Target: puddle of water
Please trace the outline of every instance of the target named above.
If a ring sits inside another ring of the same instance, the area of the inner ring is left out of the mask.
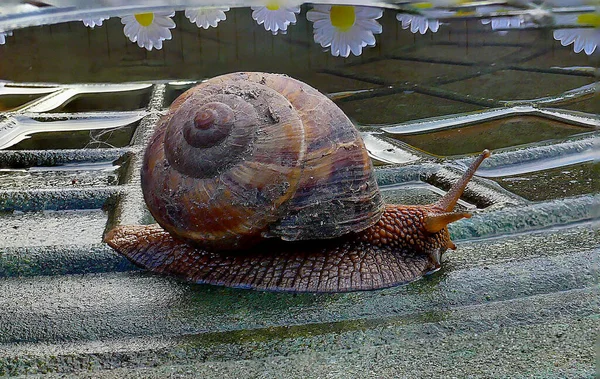
[[[136,124],[128,125],[128,126],[102,130],[84,130],[64,132],[47,132],[35,133],[30,137],[6,149],[10,150],[41,150],[50,148],[55,149],[73,149],[96,148],[108,148],[128,146],[135,131]]]
[[[582,194],[590,194],[600,192],[600,162],[588,162],[588,163],[556,168],[547,170],[512,176],[492,179],[506,189],[531,201],[542,201],[574,196]]]
[[[592,83],[596,80],[592,77],[583,77],[571,75],[564,75],[539,72],[534,73],[525,71],[509,70],[502,70],[463,81],[453,83],[442,86],[444,88],[461,93],[462,92],[475,96],[487,97],[492,96],[498,100],[518,100],[538,98],[555,94]]]
[[[397,123],[419,119],[425,114],[429,117],[441,116],[478,110],[482,107],[473,104],[469,104],[450,99],[431,96],[414,92],[410,90],[405,90],[398,94],[379,97],[372,97],[367,99],[355,101],[348,101],[348,99],[341,99],[340,106],[342,110],[358,123],[365,124],[384,124]]]
[[[556,121],[530,116],[519,116],[486,122],[466,127],[415,135],[397,135],[393,137],[418,148],[442,156],[448,156],[475,153],[487,148],[491,150],[512,146],[553,139],[557,139],[588,131],[590,129]]]
[[[150,98],[150,89],[144,89],[125,93],[103,94],[87,94],[76,97],[63,106],[52,111],[55,112],[67,112],[71,113],[78,112],[101,111],[127,111],[145,108]]]
[[[37,94],[24,94],[20,95],[8,95],[0,96],[0,112],[6,111],[13,110],[28,103],[41,97],[43,95]]]

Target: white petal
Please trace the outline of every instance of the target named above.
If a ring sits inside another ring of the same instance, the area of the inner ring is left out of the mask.
[[[326,27],[330,27],[332,26],[330,21],[328,19],[326,20],[319,20],[314,22],[313,27],[316,29],[320,29]]]
[[[440,23],[439,20],[429,20],[429,29],[434,33],[438,31]]]
[[[307,21],[308,20],[312,22],[325,21],[329,21],[329,14],[325,14],[320,12],[310,11],[306,14]]]
[[[133,22],[138,23],[133,15],[129,15],[127,16],[121,17],[121,23],[125,25],[128,24],[135,23]]]
[[[597,43],[594,43],[596,42],[589,40],[591,41],[587,41],[586,45],[584,50],[587,55],[592,55],[596,49],[597,47]]]
[[[352,40],[348,40],[350,41],[347,41],[349,49],[355,56],[359,56],[362,52],[362,44],[357,41]]]
[[[140,32],[140,25],[136,23],[129,23],[124,26],[124,33],[132,42],[136,42],[138,37],[138,35]]]
[[[364,45],[375,46],[375,37],[372,33],[367,30],[364,30],[360,37],[361,37],[361,40],[366,44]]]
[[[554,39],[559,41],[563,39],[567,35],[568,31],[567,29],[560,29],[558,30],[554,30],[553,35]]]
[[[563,40],[562,39],[561,43],[563,46],[567,46],[572,43],[574,42],[577,37],[577,34],[574,33],[572,29],[570,34],[567,34]]]
[[[164,17],[155,17],[152,24],[160,26],[164,28],[175,28],[176,24],[175,23],[172,19]]]
[[[153,12],[155,16],[169,17],[173,17],[175,15],[175,11],[173,10],[163,10],[165,11],[161,11]]]
[[[401,21],[403,30],[404,29],[407,29],[410,25],[412,20],[412,16],[411,15],[403,14],[396,14],[398,15],[396,17],[398,21]]]
[[[332,55],[337,56],[348,57],[350,51],[348,46],[345,42],[343,34],[336,34],[336,35],[333,40],[331,45],[331,49]]]
[[[259,25],[263,23],[265,18],[265,15],[267,11],[266,7],[251,7],[253,10],[252,14],[252,18],[257,21]]]
[[[329,13],[331,9],[331,5],[314,5],[313,11],[314,10],[323,13],[329,14]]]
[[[84,19],[81,21],[85,24],[84,25],[93,29],[96,26],[102,26],[104,20],[108,19],[107,18],[99,17],[95,18],[90,18]]]
[[[374,7],[366,7],[356,6],[355,8],[355,12],[357,19],[378,19],[382,17],[383,13],[383,9]]]
[[[575,53],[579,53],[583,50],[585,46],[585,42],[586,42],[584,38],[580,36],[581,37],[576,38],[574,45],[574,51]]]
[[[355,24],[355,25],[359,26],[363,29],[369,30],[370,31],[375,34],[379,34],[382,33],[382,25],[377,22],[378,21],[372,20],[357,20]]]

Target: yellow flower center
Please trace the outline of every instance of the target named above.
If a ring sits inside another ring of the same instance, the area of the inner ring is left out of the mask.
[[[600,27],[600,14],[594,13],[586,13],[578,16],[577,21],[580,24],[589,25],[593,26],[597,28]]]
[[[273,11],[279,10],[280,7],[279,4],[275,3],[268,3],[266,7],[268,10]]]
[[[342,31],[348,31],[354,24],[356,19],[354,6],[332,6],[330,12],[330,18],[332,26],[336,27]]]
[[[428,9],[433,7],[433,4],[431,3],[426,2],[423,2],[419,3],[415,3],[412,5],[416,8],[421,9]]]
[[[146,27],[152,24],[154,18],[154,14],[152,13],[144,13],[140,14],[135,14],[134,16],[138,23],[142,26]]]

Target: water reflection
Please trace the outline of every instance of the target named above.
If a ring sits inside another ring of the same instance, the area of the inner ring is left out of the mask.
[[[572,44],[575,52],[592,55],[600,41],[600,16],[596,9],[598,2],[579,1],[547,1],[541,4],[524,2],[519,4],[452,1],[434,2],[416,2],[399,5],[389,3],[386,12],[393,12],[403,28],[415,33],[437,32],[441,26],[453,19],[463,19],[476,18],[495,31],[505,32],[514,29],[554,28],[554,38],[564,46]],[[50,6],[39,7],[29,4],[0,6],[0,44],[6,44],[6,38],[12,30],[34,25],[49,24],[80,20],[90,28],[101,27],[108,17],[120,17],[124,28],[123,32],[131,41],[148,50],[161,49],[163,41],[172,39],[171,30],[177,27],[173,19],[176,10],[184,11],[187,18],[201,28],[217,27],[220,22],[226,21],[230,7],[222,7],[170,9],[165,7],[133,6],[117,1],[108,2],[112,8],[101,9],[107,2],[90,2],[82,5],[77,1],[46,1]],[[365,46],[373,47],[377,43],[374,35],[386,32],[376,20],[383,16],[383,8],[348,5],[313,5],[304,12],[298,4],[287,2],[271,2],[251,7],[251,18],[275,35],[287,33],[289,27],[295,25],[299,16],[313,23],[314,42],[320,45],[334,56],[347,57],[351,54],[359,56]]]
[[[137,42],[138,46],[146,49],[150,51],[154,48],[158,49],[162,49],[162,41],[172,39],[170,29],[174,29],[176,25],[171,18],[175,15],[175,11],[170,11],[158,12],[140,13],[128,16],[122,17],[120,22],[124,25],[124,34],[133,42]]]
[[[378,34],[382,33],[382,27],[376,20],[382,17],[383,13],[383,9],[366,7],[315,5],[313,9],[307,12],[306,16],[309,21],[313,22],[314,37],[314,41],[318,43],[324,48],[330,48],[331,54],[335,56],[348,57],[351,51],[355,56],[361,55],[363,47],[370,46],[375,46],[376,40],[374,34]]]
[[[270,31],[275,35],[280,33],[285,35],[288,26],[296,24],[296,14],[300,13],[300,6],[286,7],[273,4],[273,5],[255,7],[251,7],[252,11],[252,17],[258,24],[264,26],[265,30]]]
[[[191,8],[185,10],[185,15],[191,22],[196,24],[200,28],[207,29],[210,27],[217,27],[218,23],[227,19],[225,13],[231,9],[228,7],[212,7],[210,8]]]

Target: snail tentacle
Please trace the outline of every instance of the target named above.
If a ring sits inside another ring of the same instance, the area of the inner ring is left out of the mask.
[[[492,154],[489,150],[485,149],[471,164],[467,170],[463,175],[442,198],[435,203],[434,206],[447,212],[449,212],[453,210],[467,185],[472,178],[482,162]]]

